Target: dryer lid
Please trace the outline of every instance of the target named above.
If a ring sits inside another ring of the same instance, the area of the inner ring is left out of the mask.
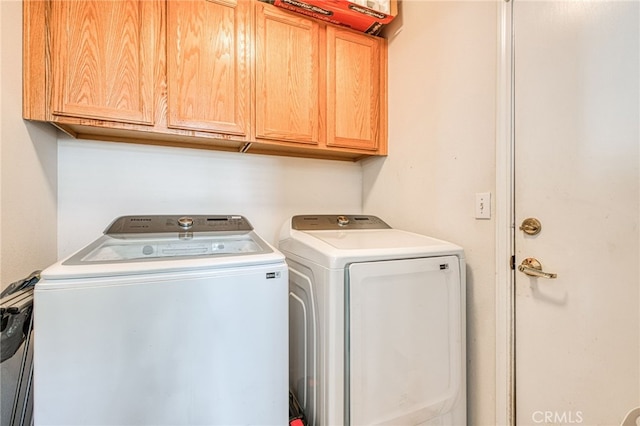
[[[329,268],[343,268],[350,263],[358,262],[452,255],[462,259],[464,256],[462,248],[454,244],[434,238],[398,229],[393,229],[375,216],[356,216],[366,218],[374,218],[355,222],[354,227],[337,225],[338,215],[319,215],[317,216],[297,216],[284,226],[280,235],[279,248],[286,255],[294,255]]]

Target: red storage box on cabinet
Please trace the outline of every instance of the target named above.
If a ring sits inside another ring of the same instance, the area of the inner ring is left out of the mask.
[[[397,14],[397,0],[361,0],[355,1],[337,0],[261,0],[279,7],[334,24],[348,27],[369,34],[378,35],[384,26],[392,21]]]

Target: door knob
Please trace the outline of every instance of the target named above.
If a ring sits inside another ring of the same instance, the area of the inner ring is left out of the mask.
[[[536,277],[552,279],[557,277],[557,274],[542,271],[542,265],[537,259],[533,258],[525,258],[522,262],[518,267],[519,271],[527,275]]]
[[[542,227],[541,223],[538,219],[534,218],[527,218],[523,220],[523,221],[519,229],[528,235],[536,235],[540,232]]]

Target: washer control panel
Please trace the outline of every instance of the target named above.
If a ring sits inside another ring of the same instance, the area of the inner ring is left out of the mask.
[[[146,215],[144,216],[123,216],[116,219],[108,228],[104,233],[108,235],[137,234],[149,234],[183,232],[195,233],[202,232],[247,232],[254,229],[245,217],[237,215]]]
[[[304,231],[315,230],[348,230],[371,229],[390,229],[390,226],[376,216],[366,215],[299,215],[293,217],[291,225],[292,229]]]

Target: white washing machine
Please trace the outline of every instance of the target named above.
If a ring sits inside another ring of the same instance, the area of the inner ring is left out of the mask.
[[[309,215],[293,217],[283,228],[278,248],[286,255],[289,268],[290,363],[289,370],[290,386],[305,411],[310,425],[466,425],[465,318],[465,263],[462,249],[451,243],[392,228],[375,216]]]
[[[35,286],[34,416],[36,425],[275,425],[282,426],[288,422],[289,395],[287,373],[288,353],[287,269],[283,255],[260,238],[243,216],[127,216],[115,220],[102,237],[77,253],[43,271],[41,281]]]

